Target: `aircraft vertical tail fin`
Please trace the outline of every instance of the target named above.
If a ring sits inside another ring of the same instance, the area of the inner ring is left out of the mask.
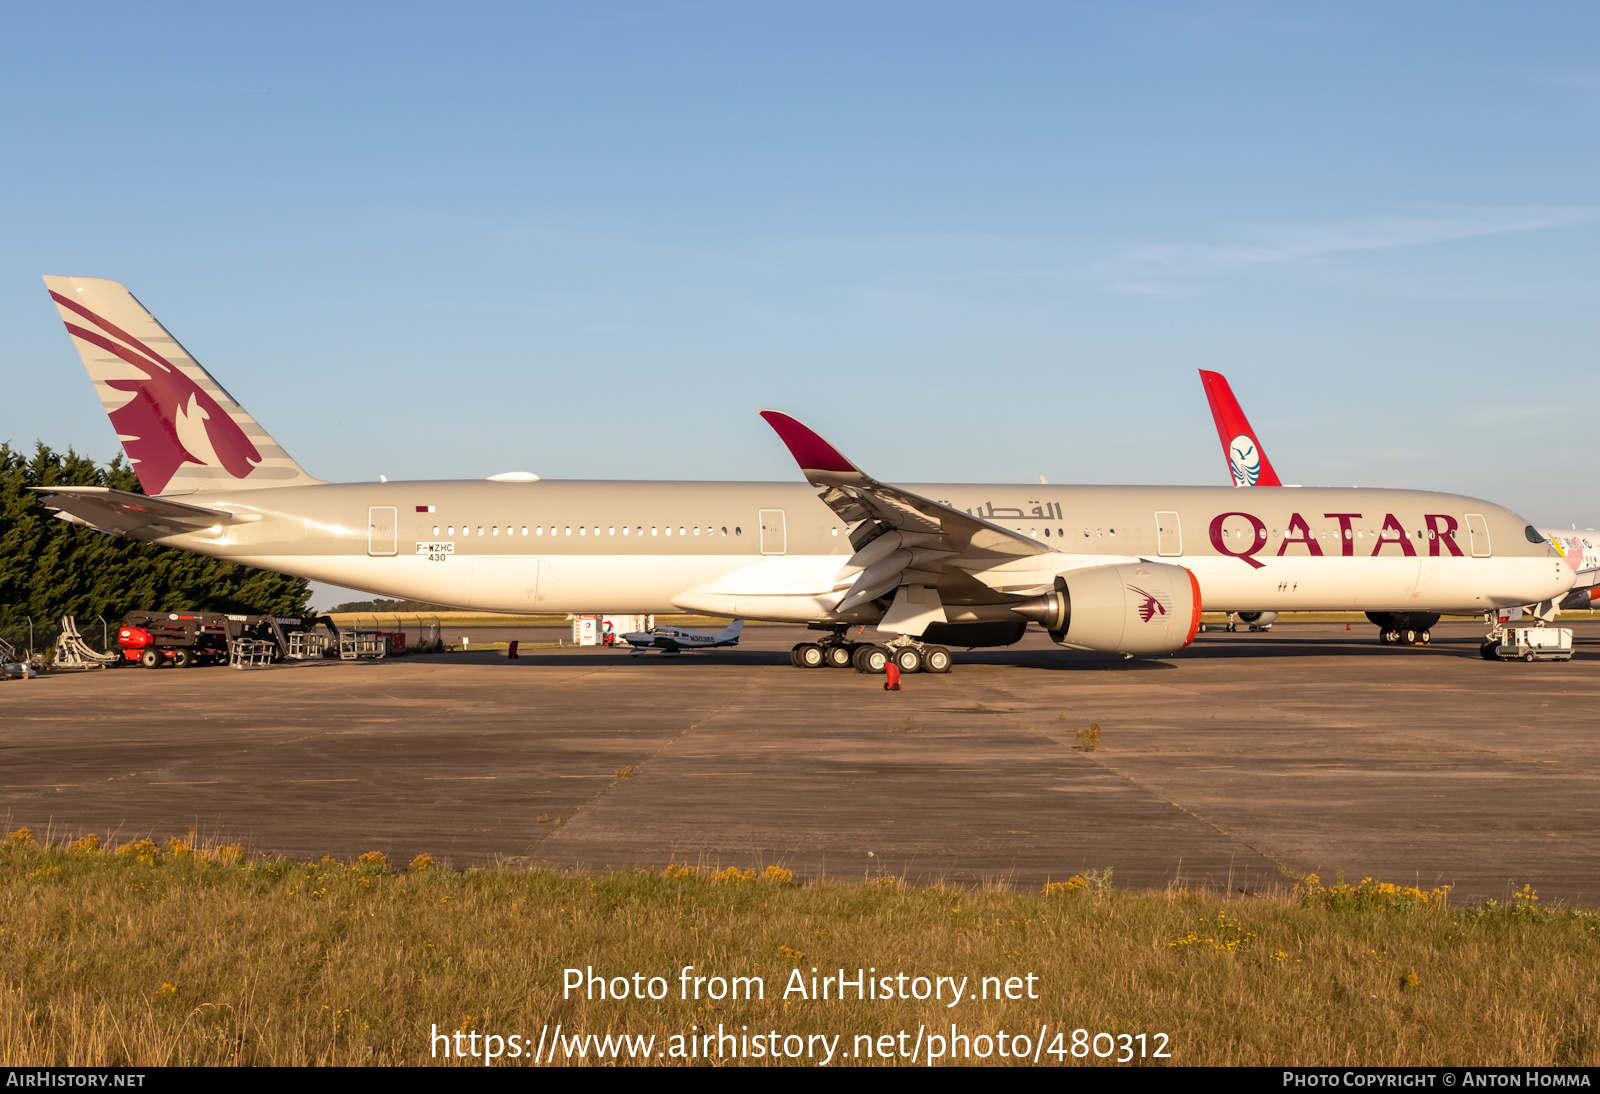
[[[237,402],[122,285],[105,279],[45,276],[45,282],[146,494],[153,495],[210,490],[317,484]]]
[[[1219,373],[1199,370],[1233,482],[1235,486],[1282,486],[1254,431],[1234,396],[1226,379]]]
[[[729,626],[715,636],[716,640],[720,642],[736,641],[741,634],[744,624],[744,619],[733,619]]]

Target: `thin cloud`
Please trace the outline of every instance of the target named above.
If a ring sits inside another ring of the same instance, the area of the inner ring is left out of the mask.
[[[1559,87],[1583,91],[1593,91],[1600,90],[1600,72],[1592,70],[1568,70],[1536,73],[1533,78],[1537,82]]]
[[[1592,222],[1600,218],[1600,207],[1508,208],[1502,207],[1462,209],[1435,216],[1377,217],[1307,225],[1252,225],[1241,230],[1241,241],[1233,244],[1147,246],[1126,253],[1124,262],[1145,271],[1191,276],[1277,263],[1309,261],[1341,253],[1399,249],[1477,237],[1524,232]]]
[[[1114,283],[1112,287],[1118,291],[1133,295],[1166,298],[1174,298],[1192,296],[1196,291],[1192,286],[1149,280],[1129,280]]]

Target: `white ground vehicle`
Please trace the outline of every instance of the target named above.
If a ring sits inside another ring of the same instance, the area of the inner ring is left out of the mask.
[[[1490,660],[1520,660],[1528,662],[1539,660],[1567,661],[1573,657],[1572,630],[1565,628],[1537,627],[1507,628],[1500,641],[1487,640],[1482,649],[1484,658]]]

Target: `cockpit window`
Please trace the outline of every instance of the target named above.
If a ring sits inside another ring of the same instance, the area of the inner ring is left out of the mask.
[[[1525,528],[1525,536],[1530,543],[1539,544],[1544,542],[1544,537],[1538,532],[1536,528],[1530,525]]]

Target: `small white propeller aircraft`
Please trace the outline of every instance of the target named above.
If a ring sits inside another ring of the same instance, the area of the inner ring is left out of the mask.
[[[637,656],[646,649],[658,649],[665,655],[675,655],[684,650],[695,650],[738,645],[744,623],[743,619],[734,619],[727,628],[715,634],[666,626],[659,626],[650,631],[627,633],[621,636],[632,648],[629,655]]]

